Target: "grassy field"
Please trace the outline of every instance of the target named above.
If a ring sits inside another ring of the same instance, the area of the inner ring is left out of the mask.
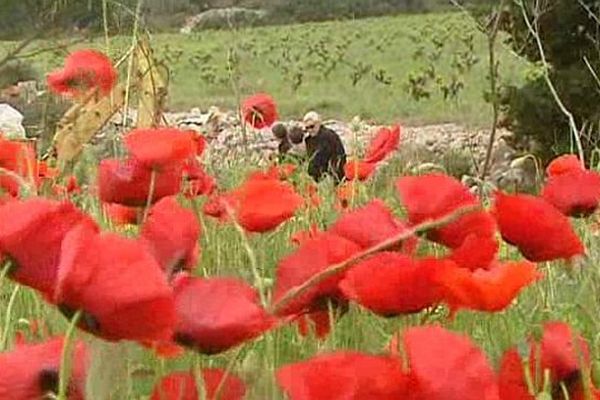
[[[385,123],[399,120],[407,124],[432,123],[452,121],[476,125],[487,124],[490,118],[490,107],[483,99],[483,93],[488,88],[486,39],[476,28],[472,20],[461,13],[403,16],[261,28],[236,31],[206,31],[190,35],[168,34],[155,35],[152,42],[158,59],[165,62],[171,70],[169,107],[175,111],[214,105],[230,108],[235,107],[237,87],[241,96],[260,91],[269,92],[276,98],[283,117],[298,118],[310,109],[317,109],[327,117],[349,119],[356,115]],[[498,44],[501,78],[502,82],[519,83],[523,78],[527,64]],[[42,72],[61,66],[64,54],[60,51],[53,55],[46,53],[30,61]],[[108,51],[114,59],[118,59],[130,43],[130,37],[111,37]],[[462,87],[457,97],[444,100],[440,86],[457,87]],[[430,97],[417,100],[410,95],[411,91],[429,92]],[[106,51],[105,41],[100,38],[90,44]],[[412,87],[408,84],[411,76],[416,83]],[[33,46],[49,46],[44,41]],[[91,46],[86,42],[75,47]]]
[[[240,49],[239,70],[242,95],[262,90],[273,93],[284,116],[299,117],[306,109],[317,108],[327,117],[349,118],[356,114],[384,122],[400,120],[406,123],[429,123],[447,121],[477,124],[488,122],[490,108],[482,99],[486,72],[483,41],[468,20],[456,14],[402,17],[260,29],[236,32],[209,32],[187,37],[176,35],[158,35],[152,39],[158,55],[172,67],[170,106],[175,109],[214,105],[234,106],[236,97],[227,75],[227,56],[230,45]],[[323,352],[348,349],[381,354],[394,332],[408,327],[421,325],[425,318],[450,330],[466,334],[485,351],[495,368],[504,350],[515,345],[522,345],[529,334],[537,334],[545,321],[559,320],[568,323],[589,341],[594,364],[600,363],[600,270],[597,266],[600,259],[597,231],[592,218],[572,221],[587,250],[583,268],[571,269],[565,262],[539,263],[538,267],[545,277],[523,291],[509,308],[499,313],[460,311],[454,320],[446,319],[445,308],[439,315],[422,313],[394,318],[381,318],[353,303],[325,340],[300,336],[295,325],[287,325],[243,346],[215,356],[198,355],[190,350],[176,360],[161,360],[134,343],[108,344],[77,330],[76,336],[90,342],[102,373],[94,372],[95,384],[104,389],[122,391],[112,399],[147,400],[156,381],[166,373],[198,366],[229,368],[247,383],[247,400],[284,399],[275,382],[274,373],[281,365],[306,359]],[[314,223],[325,229],[342,214],[335,206],[335,192],[327,181],[318,187],[323,203],[317,210],[303,209],[274,232],[243,235],[230,224],[222,224],[198,212],[202,227],[201,254],[195,273],[199,276],[237,276],[254,285],[258,282],[250,266],[255,259],[261,285],[270,297],[277,262],[296,249],[289,238],[296,232],[307,229]],[[443,74],[450,70],[453,37],[474,33],[474,53],[483,59],[464,75],[465,88],[456,101],[445,102],[437,92],[428,100],[414,102],[402,86],[408,74],[425,65],[413,56],[417,47],[408,37],[421,29],[452,31],[437,64]],[[15,350],[15,339],[20,331],[33,341],[47,339],[28,328],[33,322],[46,324],[50,335],[65,334],[68,324],[64,317],[31,289],[18,285],[3,275],[0,279],[0,351]],[[369,181],[361,185],[351,207],[358,207],[377,197],[385,201],[398,218],[406,215],[394,187],[395,179],[409,173],[393,160]],[[228,169],[222,168],[222,160],[204,160],[207,169],[224,189],[235,187],[256,167],[240,158]],[[102,228],[134,237],[139,232],[136,226],[116,227],[107,221],[100,211],[98,198],[84,186],[84,192],[70,200],[99,221]],[[328,55],[334,52],[337,44],[345,48],[343,60],[325,77],[328,63],[312,65],[309,46],[326,46]],[[351,75],[354,68],[347,63],[371,63],[375,70],[383,69],[392,80],[391,86],[381,83],[368,74],[353,87]],[[522,79],[525,65],[501,48],[501,77],[514,83]],[[292,71],[304,73],[304,83],[295,91],[280,66],[272,66],[283,58],[294,59]],[[62,64],[62,53],[53,57],[43,56],[32,61],[40,71],[48,71]],[[98,159],[79,164],[87,183],[93,184]],[[515,248],[503,243],[498,255],[501,260],[523,259]],[[418,253],[440,256],[447,252],[442,247],[424,241]],[[127,38],[111,38],[111,53],[115,60],[127,45]],[[189,200],[181,198],[181,204],[197,212],[206,199]],[[297,189],[301,193],[308,177],[302,173]],[[594,370],[595,380],[600,383],[599,370]],[[102,39],[93,44],[103,49]]]

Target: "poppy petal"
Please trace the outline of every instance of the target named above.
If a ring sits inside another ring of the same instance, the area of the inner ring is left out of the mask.
[[[283,366],[276,373],[277,381],[290,400],[335,400],[358,399],[365,400],[404,399],[407,393],[407,387],[400,363],[394,358],[386,356],[375,356],[352,352],[337,352],[313,357],[312,359]]]
[[[379,199],[374,199],[364,206],[343,214],[327,231],[354,242],[363,249],[367,249],[383,242],[408,230],[401,222],[397,220],[384,202]],[[403,241],[399,248],[408,254],[412,254],[416,249],[418,241],[415,235]]]
[[[221,369],[201,369],[201,375],[205,390],[206,400],[243,400],[246,391],[245,384],[236,376]],[[194,374],[186,372],[176,372],[168,375],[161,379],[154,389],[150,400],[199,400],[199,395]]]
[[[162,128],[146,129],[135,129],[131,131],[124,136],[125,145],[132,156],[139,162],[144,165],[152,167],[159,167],[173,163],[182,162],[196,154],[196,145],[194,137],[190,131],[183,131],[175,128],[163,127]]]
[[[472,343],[469,338],[446,330],[438,326],[409,328],[403,335],[406,356],[409,360],[411,381],[411,390],[419,394],[414,399],[441,400],[449,399],[474,400],[499,400],[498,388],[494,371],[484,353]]]
[[[128,340],[150,341],[170,339],[176,321],[173,292],[158,264],[144,246],[136,241],[110,233],[100,234],[82,224],[70,231],[63,241],[55,301],[67,316],[75,310],[83,310],[84,314],[79,327],[109,341]]]
[[[270,126],[277,120],[278,116],[277,107],[272,97],[265,93],[259,93],[244,99],[242,106],[242,113],[244,121],[257,129],[261,129]]]
[[[84,94],[89,90],[97,88],[102,95],[106,95],[111,91],[117,80],[117,72],[109,58],[104,54],[98,51],[89,49],[84,49],[73,52],[66,57],[63,70],[58,70],[51,73],[47,76],[47,82],[50,89],[56,93],[71,96],[78,96]]]
[[[568,219],[551,205],[542,199],[534,196],[521,194],[511,195],[497,192],[495,198],[495,208],[494,213],[501,235],[506,242],[517,247],[528,260],[535,262],[550,261],[560,259],[568,259],[574,256],[583,254],[585,250],[581,241],[573,229]]]
[[[328,267],[344,260],[360,251],[360,247],[353,242],[328,232],[324,233],[303,243],[292,253],[281,260],[277,267],[273,301],[276,303],[284,297],[289,291],[305,282]],[[343,278],[343,274],[337,274],[311,288],[278,311],[279,315],[292,315],[310,311],[315,307],[319,308],[323,298],[338,298],[341,294],[338,288],[339,281]]]
[[[395,125],[391,128],[385,127],[380,128],[376,133],[374,137],[369,144],[363,161],[367,163],[376,163],[381,161],[386,158],[389,154],[397,149],[400,141],[401,128],[400,125]]]
[[[77,225],[83,223],[95,231],[99,229],[94,220],[75,207],[72,203],[51,201],[43,198],[31,198],[26,200],[10,202],[0,207],[0,252],[6,256],[10,257],[14,265],[10,277],[20,283],[38,290],[48,299],[52,299],[57,281],[58,270],[61,254],[61,245],[68,232]]]
[[[194,212],[180,206],[175,197],[164,197],[151,208],[146,221],[140,230],[140,240],[145,245],[164,271],[169,275],[182,269],[187,270],[193,269],[197,260],[199,248],[198,243],[201,233],[201,229]]]
[[[459,181],[452,177],[442,174],[426,174],[428,175],[403,177],[397,180],[396,186],[402,201],[408,212],[408,218],[411,224],[418,224],[428,220],[440,218],[451,213],[461,207],[479,204],[477,197],[465,186]],[[451,248],[460,247],[466,238],[472,234],[482,237],[490,237],[494,235],[496,227],[492,217],[488,212],[482,211],[478,212],[472,212],[443,227],[431,230],[426,234],[429,240]]]
[[[100,163],[98,169],[98,178],[99,196],[102,202],[115,203],[132,207],[145,207],[149,195],[153,171],[134,160],[103,159]],[[175,195],[180,191],[181,186],[182,166],[177,164],[163,168],[159,171],[154,171],[155,181],[152,199],[153,203],[164,197]]]
[[[24,400],[45,398],[49,392],[56,395],[58,390],[60,368],[64,341],[63,337],[56,337],[39,344],[23,344],[8,352],[0,353],[0,398],[7,400]],[[71,367],[71,378],[68,385],[68,400],[84,400],[85,384],[89,355],[84,343],[79,340],[72,344],[73,348]]]
[[[598,207],[600,200],[600,174],[593,171],[587,171],[578,169],[566,172],[549,178],[542,191],[541,197],[555,207],[566,216],[577,217],[585,217],[594,213]]]
[[[436,272],[435,280],[441,291],[445,300],[452,309],[466,308],[473,310],[493,312],[500,311],[508,307],[522,289],[531,284],[541,277],[536,268],[535,264],[527,262],[510,262],[506,263],[495,263],[493,267],[488,270],[481,269],[474,271],[459,267],[442,269]]]
[[[440,294],[432,279],[437,268],[444,268],[443,264],[451,262],[432,259],[420,261],[416,261],[404,255],[390,252],[383,252],[357,264],[348,271],[339,286],[345,296],[378,314],[387,317],[419,312],[440,302],[441,300]]]
[[[176,342],[184,346],[192,348],[204,354],[216,354],[255,338],[261,335],[274,326],[275,319],[266,313],[260,304],[257,291],[243,281],[230,278],[216,278],[204,279],[188,277],[179,277],[174,284],[176,306],[178,319],[174,338]]]

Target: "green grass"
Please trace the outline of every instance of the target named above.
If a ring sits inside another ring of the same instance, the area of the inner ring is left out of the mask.
[[[160,362],[147,351],[130,344],[122,345],[103,362],[113,367],[121,362],[130,374],[120,378],[125,390],[130,390],[127,399],[145,400],[162,371],[187,370],[193,365],[226,367],[232,363],[232,368],[249,386],[248,399],[283,399],[274,381],[274,371],[283,364],[309,358],[321,352],[345,349],[352,349],[373,353],[381,353],[396,330],[421,324],[423,314],[387,319],[380,318],[353,304],[349,313],[343,317],[324,341],[299,336],[294,325],[286,326],[240,348],[215,356],[197,356],[190,352],[180,359]],[[595,362],[600,362],[600,302],[598,298],[600,287],[600,271],[597,267],[600,251],[597,238],[590,233],[590,221],[581,220],[575,224],[587,247],[589,259],[582,270],[571,271],[561,262],[539,264],[545,278],[523,291],[515,303],[506,310],[498,313],[460,312],[454,321],[446,321],[441,314],[429,322],[439,322],[449,329],[467,334],[487,352],[494,366],[508,347],[522,343],[528,335],[539,330],[543,321],[560,320],[569,323],[590,342]],[[305,229],[315,222],[325,228],[340,215],[334,206],[334,192],[326,181],[319,189],[325,204],[316,212],[310,213],[303,211],[274,232],[248,237],[266,287],[270,289],[278,260],[294,250],[289,238],[294,232]],[[195,274],[202,276],[238,276],[254,284],[248,255],[242,238],[233,226],[221,224],[205,216],[201,216],[204,228],[201,239],[202,255]],[[29,289],[21,288],[16,295],[16,300],[10,318],[7,331],[10,344],[17,329],[24,327],[23,321],[44,320],[54,333],[65,332],[68,322]],[[369,183],[361,187],[355,205],[363,204],[375,197],[383,199],[399,217],[403,211],[392,184],[395,178],[404,174],[398,163],[392,162]],[[210,170],[226,188],[239,184],[253,167],[243,162],[228,171],[219,170],[216,164],[208,162]],[[0,288],[4,300],[0,304],[0,321],[7,319],[7,300],[16,286],[6,279]],[[502,260],[521,259],[516,250],[504,243],[499,256]],[[81,207],[99,218],[92,197],[86,196],[78,201]],[[421,251],[441,256],[445,250],[425,243]],[[86,334],[78,331],[78,337],[91,340]],[[126,234],[134,234],[135,230],[128,228]]]
[[[399,121],[408,124],[455,122],[479,125],[488,124],[491,116],[490,107],[483,99],[483,93],[488,88],[486,40],[467,16],[457,13],[374,18],[351,21],[302,24],[280,27],[253,28],[236,31],[207,31],[187,36],[176,34],[153,35],[152,42],[157,57],[171,68],[169,106],[173,110],[185,110],[196,106],[204,108],[214,105],[230,108],[236,107],[236,98],[228,70],[228,53],[234,48],[238,62],[234,63],[242,96],[265,90],[274,96],[284,117],[299,118],[309,109],[317,109],[327,118],[349,119],[356,115],[384,123]],[[410,75],[422,73],[429,63],[422,57],[415,57],[415,53],[421,46],[425,55],[434,53],[432,38],[442,43],[439,54],[432,64],[443,83],[448,83],[453,73],[465,86],[456,99],[445,101],[436,83],[428,83],[431,98],[416,101],[410,96],[406,85]],[[508,51],[508,47],[498,44],[501,82],[518,83],[522,81],[527,64]],[[60,51],[53,55],[46,53],[30,60],[42,72],[61,66],[64,53]],[[130,43],[129,36],[112,37],[110,53],[114,60],[119,58]],[[478,60],[472,68],[460,73],[450,65],[458,53]],[[363,67],[371,70],[353,86],[352,74]],[[104,39],[100,38],[91,43],[78,44],[74,47],[93,46],[105,50]],[[378,71],[392,83],[387,86],[373,77]],[[468,51],[468,35],[473,35],[473,52]],[[293,81],[301,74],[302,83],[295,91]],[[29,50],[49,45],[42,41]],[[335,64],[328,75],[323,72]],[[321,51],[325,56],[316,56]]]

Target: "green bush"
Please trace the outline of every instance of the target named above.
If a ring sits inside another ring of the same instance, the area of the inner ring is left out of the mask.
[[[39,78],[39,74],[38,73],[31,64],[24,61],[20,61],[10,60],[0,67],[0,89],[17,84],[19,82],[24,81],[35,80]]]
[[[582,142],[587,159],[597,145],[596,133],[600,128],[600,86],[585,63],[584,58],[588,60],[593,69],[600,72],[599,27],[596,21],[578,1],[570,0],[548,0],[543,2],[544,8],[537,20],[537,26],[547,60],[550,65],[549,75],[561,99],[567,108],[574,116],[579,130],[583,127],[592,134],[582,135]],[[506,122],[508,127],[514,131],[517,138],[527,141],[532,138],[541,145],[540,157],[544,163],[555,155],[574,149],[573,137],[570,132],[568,120],[558,107],[539,69],[537,73],[532,75],[522,87],[509,86],[505,87],[500,101],[506,109]],[[515,51],[539,66],[541,58],[537,44],[527,28],[520,7],[509,1],[502,27],[510,36],[510,43]],[[597,16],[599,7],[597,0],[581,0]],[[534,14],[532,7],[535,1],[529,0],[526,3],[530,20]]]

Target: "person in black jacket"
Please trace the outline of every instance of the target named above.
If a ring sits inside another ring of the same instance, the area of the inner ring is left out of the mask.
[[[332,130],[322,125],[320,116],[316,112],[312,111],[305,115],[303,121],[304,129],[307,134],[305,139],[306,151],[309,163],[308,168],[308,173],[317,183],[326,175],[330,175],[333,179],[336,185],[343,181],[345,175],[344,168],[346,161],[346,154],[344,146],[338,134]]]

